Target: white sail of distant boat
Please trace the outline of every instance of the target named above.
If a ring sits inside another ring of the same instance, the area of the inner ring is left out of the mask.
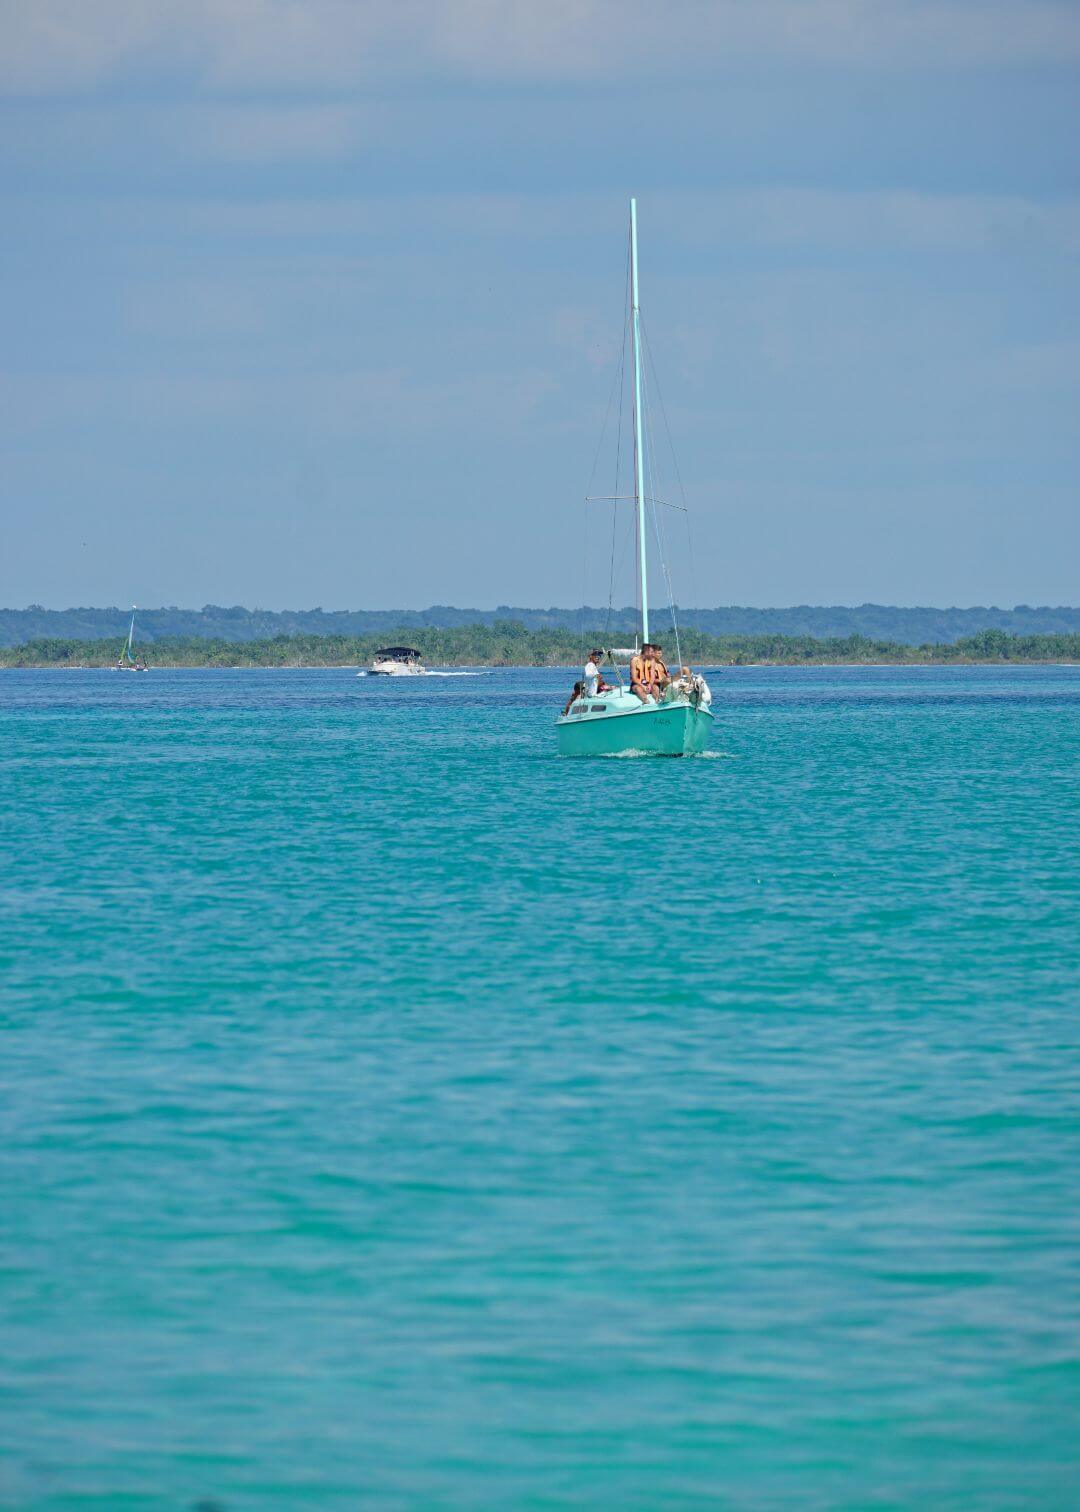
[[[115,670],[126,671],[144,671],[148,670],[145,660],[140,656],[136,656],[134,652],[134,631],[136,610],[137,606],[133,605],[127,639],[120,653]]]

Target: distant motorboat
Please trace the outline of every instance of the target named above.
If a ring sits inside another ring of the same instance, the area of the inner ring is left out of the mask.
[[[393,646],[379,649],[375,652],[372,663],[367,672],[358,675],[407,676],[426,675],[420,651],[416,649],[402,646]]]
[[[128,637],[121,651],[114,670],[129,672],[144,672],[148,670],[147,664],[141,656],[137,656],[133,650],[133,640],[136,606],[133,605]]]

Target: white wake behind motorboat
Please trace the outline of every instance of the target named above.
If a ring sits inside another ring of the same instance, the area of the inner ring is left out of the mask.
[[[401,646],[393,646],[379,649],[375,652],[370,669],[357,675],[409,676],[426,675],[426,669],[423,664],[421,653],[417,649]]]

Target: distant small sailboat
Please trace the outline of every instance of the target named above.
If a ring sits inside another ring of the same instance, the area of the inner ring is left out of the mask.
[[[133,605],[128,637],[119,655],[115,670],[131,672],[139,671],[144,672],[148,670],[147,664],[143,658],[134,654],[133,643],[135,616],[137,606]]]
[[[641,618],[640,645],[631,650],[608,650],[607,657],[616,674],[618,687],[591,694],[584,684],[574,686],[578,694],[556,720],[558,750],[561,755],[615,755],[633,752],[673,756],[700,754],[705,748],[713,718],[710,707],[711,696],[703,679],[679,668],[679,675],[643,698],[632,690],[635,669],[649,668],[650,639],[646,541],[646,507],[657,502],[645,495],[645,419],[643,415],[640,314],[639,307],[636,200],[630,200],[630,317],[633,356],[634,492]],[[625,683],[618,661],[630,659],[630,675]]]
[[[417,649],[401,646],[390,646],[375,651],[371,667],[359,675],[407,676],[426,675],[426,669],[423,664],[421,652]]]

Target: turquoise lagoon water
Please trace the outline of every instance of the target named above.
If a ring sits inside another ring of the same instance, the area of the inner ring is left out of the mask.
[[[0,1044],[0,1505],[17,1509],[688,1508],[1068,1508],[1080,1502],[1080,1060],[1080,669],[723,670],[711,759],[566,761],[555,757],[553,721],[567,674],[523,671],[412,682],[360,681],[346,671],[18,673],[0,675]]]

